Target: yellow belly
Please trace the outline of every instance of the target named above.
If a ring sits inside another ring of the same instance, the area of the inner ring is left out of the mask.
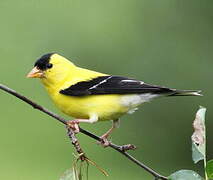
[[[121,99],[121,95],[96,95],[84,96],[80,97],[68,96],[58,93],[57,93],[52,96],[53,101],[56,105],[61,111],[70,116],[77,118],[84,118],[88,119],[90,117],[94,114],[98,115],[98,120],[110,120],[117,119],[122,115],[126,113],[129,109],[129,108],[124,106],[120,103]]]

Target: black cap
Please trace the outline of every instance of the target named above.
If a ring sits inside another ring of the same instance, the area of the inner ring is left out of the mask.
[[[38,69],[43,70],[44,70],[48,69],[49,61],[50,61],[50,57],[54,54],[56,53],[49,53],[44,55],[35,62],[34,66],[38,67]]]

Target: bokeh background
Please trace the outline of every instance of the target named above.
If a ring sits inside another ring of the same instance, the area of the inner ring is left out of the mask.
[[[121,120],[121,127],[112,136],[112,141],[119,144],[132,143],[139,148],[131,154],[165,176],[179,169],[193,169],[203,175],[202,164],[194,165],[191,159],[191,146],[192,122],[199,105],[207,106],[207,127],[208,145],[207,150],[209,159],[213,157],[213,111],[213,92],[212,74],[213,64],[213,0],[199,0],[110,0],[106,1],[94,0],[43,0],[0,0],[0,71],[1,83],[7,85],[53,111],[69,119],[55,108],[38,80],[25,78],[26,74],[32,67],[36,59],[47,52],[57,52],[72,60],[75,64],[87,68],[116,75],[121,75],[140,79],[146,82],[182,89],[202,89],[205,97],[185,97],[163,98],[147,104],[134,114],[125,116]],[[1,116],[0,127],[0,179],[17,180],[58,180],[65,170],[71,167],[73,160],[73,148],[68,139],[63,126],[50,117],[35,110],[29,106],[13,97],[1,91],[0,96],[0,112]],[[113,150],[103,148],[97,145],[95,141],[79,133],[78,137],[88,156],[108,172],[110,176],[106,178],[95,168],[91,166],[89,170],[89,178],[93,180],[143,179],[148,180],[154,179],[144,171]],[[100,135],[110,127],[110,122],[81,126],[86,129]]]

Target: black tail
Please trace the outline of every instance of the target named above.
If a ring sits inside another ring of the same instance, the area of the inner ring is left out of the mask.
[[[201,90],[173,90],[173,92],[167,96],[204,96],[201,94]]]

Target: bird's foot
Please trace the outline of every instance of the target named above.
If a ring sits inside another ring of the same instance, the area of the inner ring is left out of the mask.
[[[108,147],[110,144],[111,143],[108,139],[108,135],[104,135],[106,134],[103,135],[99,138],[102,140],[98,141],[98,144],[102,145],[104,148]]]
[[[71,120],[67,122],[67,124],[68,128],[72,129],[73,132],[77,134],[78,133],[80,132],[79,125],[79,120],[75,119],[77,120]]]

